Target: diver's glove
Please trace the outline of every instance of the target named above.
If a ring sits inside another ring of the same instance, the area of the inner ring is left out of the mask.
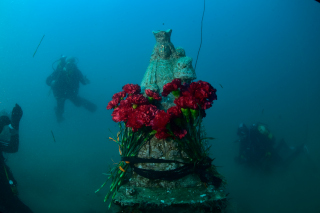
[[[0,134],[2,131],[4,126],[9,125],[11,122],[8,116],[1,116],[0,119]]]
[[[19,123],[23,114],[23,112],[21,108],[18,104],[16,104],[12,111],[11,120],[11,126],[16,130],[20,129],[19,128]]]

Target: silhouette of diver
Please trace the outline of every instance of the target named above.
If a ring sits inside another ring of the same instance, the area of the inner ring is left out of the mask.
[[[11,117],[4,111],[0,112],[0,212],[7,213],[32,213],[31,209],[27,206],[19,199],[16,184],[17,186],[17,182],[14,178],[10,168],[6,165],[6,161],[2,153],[4,152],[9,153],[14,153],[18,151],[19,143],[19,123],[22,116],[23,112],[20,106],[16,104],[11,113]]]
[[[90,82],[81,72],[78,68],[76,64],[76,59],[73,57],[68,58],[66,56],[62,56],[59,60],[59,63],[54,71],[46,80],[46,84],[51,87],[55,97],[57,101],[57,107],[55,108],[55,112],[58,122],[62,122],[64,120],[63,116],[64,110],[64,105],[66,100],[69,99],[74,105],[78,107],[82,106],[86,109],[92,112],[96,112],[96,105],[87,100],[83,98],[78,96],[79,88],[79,82],[85,85],[89,84]]]
[[[299,155],[303,152],[306,145],[302,144],[296,147],[289,147],[282,138],[276,147],[275,144],[276,139],[265,124],[259,123],[253,124],[249,129],[245,124],[241,123],[238,128],[237,133],[239,137],[240,146],[239,149],[239,155],[235,159],[238,163],[247,165],[252,168],[259,168],[266,171],[270,170],[278,166],[283,167],[287,166]]]

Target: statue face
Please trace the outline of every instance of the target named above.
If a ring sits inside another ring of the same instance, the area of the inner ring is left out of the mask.
[[[170,48],[168,44],[162,44],[159,49],[159,56],[162,58],[166,58],[170,57],[171,53],[171,52]]]

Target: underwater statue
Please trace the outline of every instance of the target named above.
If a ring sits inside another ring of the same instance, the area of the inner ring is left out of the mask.
[[[209,109],[217,98],[215,89],[207,82],[202,81],[192,82],[197,77],[192,64],[192,58],[187,57],[183,48],[175,48],[170,39],[172,29],[153,32],[156,40],[151,56],[150,61],[140,86],[136,84],[128,84],[122,87],[122,91],[114,94],[106,109],[113,109],[112,119],[119,124],[120,130],[116,137],[110,139],[118,144],[121,161],[110,170],[110,177],[112,181],[109,192],[105,197],[105,201],[110,198],[115,208],[120,208],[116,212],[196,212],[220,212],[226,205],[226,194],[224,190],[225,180],[212,163],[213,159],[209,157],[209,148],[206,140],[213,138],[207,137],[202,123],[205,114],[205,110]],[[107,181],[96,191],[98,192],[107,182]]]

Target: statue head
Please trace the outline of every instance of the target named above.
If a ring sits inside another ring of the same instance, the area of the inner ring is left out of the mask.
[[[170,28],[169,30],[163,31],[153,31],[153,33],[156,39],[156,44],[154,48],[154,53],[153,53],[157,60],[158,59],[168,59],[172,56],[175,51],[174,47],[170,40],[172,30]]]
[[[167,42],[171,42],[170,39],[172,31],[173,30],[169,29],[164,31],[157,30],[159,31],[153,31],[153,33],[156,39],[156,42],[163,43]]]
[[[192,66],[192,58],[188,57],[180,57],[182,58],[178,58],[174,67],[173,74],[174,74],[174,78],[179,78],[185,83],[189,83],[193,80],[196,79],[196,74],[194,69]]]

